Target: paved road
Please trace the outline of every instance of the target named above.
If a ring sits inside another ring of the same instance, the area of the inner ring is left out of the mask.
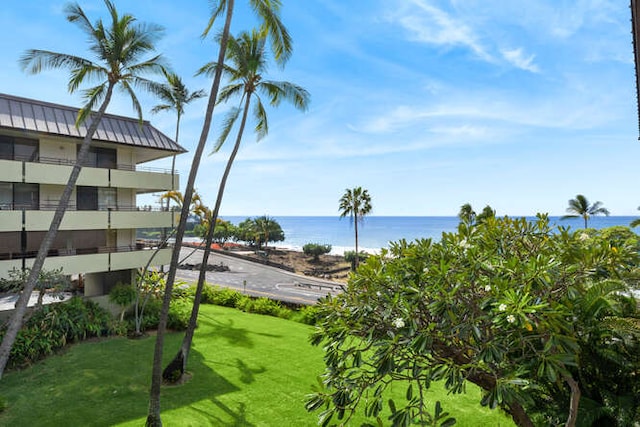
[[[207,283],[235,289],[253,296],[263,296],[284,301],[301,304],[315,304],[318,299],[327,295],[341,292],[342,284],[295,274],[276,268],[212,252],[209,258],[209,264],[223,264],[229,267],[229,272],[207,272]],[[182,263],[196,264],[201,262],[203,251],[183,248],[181,254],[181,260],[188,256]],[[199,271],[178,269],[176,276],[180,279],[192,283],[197,282]]]

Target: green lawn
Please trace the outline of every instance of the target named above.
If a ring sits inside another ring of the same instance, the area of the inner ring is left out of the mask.
[[[323,369],[322,350],[308,345],[309,326],[277,318],[243,313],[234,309],[206,305],[201,308],[200,323],[195,338],[189,366],[194,378],[184,386],[164,388],[162,392],[163,423],[168,426],[316,426],[317,413],[307,413],[304,408],[304,398]],[[62,354],[50,358],[24,371],[7,373],[0,382],[0,395],[6,397],[9,407],[0,417],[0,426],[142,426],[146,417],[150,375],[154,338],[137,339],[117,338],[74,345]],[[458,419],[458,426],[513,426],[512,422],[497,411],[490,411],[479,406],[479,392],[473,388],[467,395],[451,396],[440,390],[433,392],[434,401],[440,399],[445,409]],[[171,334],[166,338],[167,360],[177,350],[181,334]],[[350,424],[358,427],[364,420],[360,419]],[[398,393],[404,393],[404,387],[398,387]]]

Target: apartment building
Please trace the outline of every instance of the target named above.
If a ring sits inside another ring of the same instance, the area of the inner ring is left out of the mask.
[[[165,191],[178,188],[178,176],[171,171],[144,166],[149,162],[187,151],[146,121],[141,124],[137,119],[106,114],[94,136],[88,161],[83,167],[57,236],[44,265],[45,270],[62,269],[63,273],[76,277],[86,296],[106,295],[118,280],[130,284],[138,268],[146,265],[154,251],[135,242],[137,228],[172,227],[178,222],[174,213],[155,208],[137,206],[136,201],[139,194]],[[66,184],[86,130],[86,126],[74,127],[78,109],[0,93],[0,277],[7,277],[9,271],[31,266],[44,236],[49,227],[60,197]],[[155,255],[151,265],[167,264],[171,256],[171,249],[165,248]]]

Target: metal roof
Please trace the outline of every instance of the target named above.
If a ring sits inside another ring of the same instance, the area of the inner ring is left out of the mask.
[[[76,128],[75,123],[79,109],[72,107],[49,103],[0,93],[0,127],[12,129],[37,132],[75,138],[84,138],[89,124],[83,124]],[[167,136],[155,128],[147,121],[140,123],[138,119],[108,114],[105,113],[92,140],[168,151],[178,153],[182,153],[187,151]]]

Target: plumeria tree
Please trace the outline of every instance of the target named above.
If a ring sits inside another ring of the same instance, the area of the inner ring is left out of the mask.
[[[640,319],[637,304],[626,292],[638,283],[638,244],[627,233],[573,232],[551,229],[547,217],[541,216],[532,223],[525,219],[489,218],[475,226],[462,221],[456,233],[444,233],[441,242],[425,240],[397,242],[370,259],[352,276],[344,294],[320,303],[322,321],[313,337],[314,344],[324,346],[326,367],[321,388],[306,402],[309,410],[323,409],[320,422],[327,426],[337,418],[344,423],[358,406],[364,406],[365,413],[379,418],[390,385],[406,387],[407,400],[390,405],[392,426],[424,425],[430,405],[426,391],[433,381],[441,381],[451,393],[462,393],[468,381],[484,390],[481,404],[504,409],[519,426],[574,424],[580,419],[583,425],[631,425],[640,421]]]

